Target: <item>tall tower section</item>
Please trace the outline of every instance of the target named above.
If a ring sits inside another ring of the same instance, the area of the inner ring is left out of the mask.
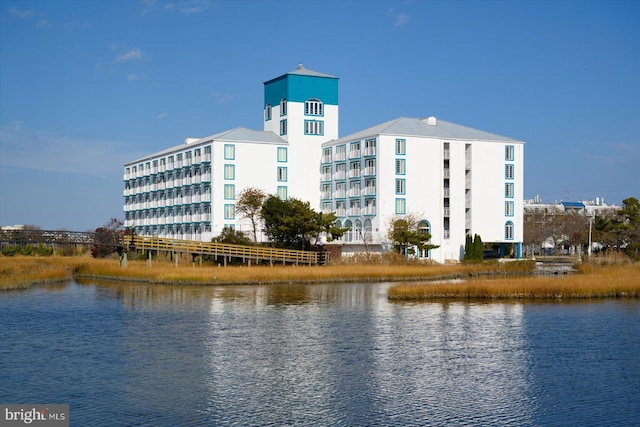
[[[289,142],[286,163],[287,172],[285,177],[279,172],[278,180],[287,186],[289,197],[294,197],[311,203],[315,210],[319,205],[321,144],[338,138],[339,115],[338,96],[338,78],[333,76],[306,69],[300,64],[297,69],[264,83],[264,130],[272,132]]]

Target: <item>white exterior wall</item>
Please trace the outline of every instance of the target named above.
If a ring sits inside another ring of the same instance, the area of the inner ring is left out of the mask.
[[[288,161],[290,170],[289,189],[289,197],[293,197],[301,200],[310,202],[314,209],[319,208],[320,176],[320,156],[322,151],[321,146],[323,142],[338,138],[338,106],[324,104],[324,116],[304,116],[304,103],[289,102],[287,107],[288,113],[287,117],[288,129],[287,136],[281,136],[289,141],[289,156]],[[319,120],[324,122],[324,135],[304,135],[304,120]]]
[[[212,237],[219,236],[225,226],[233,226],[237,230],[247,233],[247,237],[251,237],[253,232],[250,221],[237,215],[232,219],[225,218],[225,205],[235,205],[238,197],[242,190],[249,187],[257,187],[269,194],[277,194],[277,186],[287,186],[287,182],[277,182],[277,168],[281,166],[287,167],[289,163],[281,163],[277,161],[277,149],[284,145],[260,143],[225,141],[215,141],[213,149],[213,156],[212,233]],[[225,184],[231,184],[235,186],[235,200],[225,199]],[[235,159],[224,159],[224,153],[225,145],[233,145],[235,149]],[[225,179],[224,172],[227,164],[235,165],[235,179]]]

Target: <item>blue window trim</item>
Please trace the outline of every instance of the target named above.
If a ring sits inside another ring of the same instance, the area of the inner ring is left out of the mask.
[[[280,197],[280,191],[283,191],[284,195],[284,198],[280,198],[285,201],[288,200],[288,187],[286,186],[277,186],[277,190],[276,194]]]
[[[224,179],[227,180],[235,180],[235,165],[233,164],[224,164],[224,171],[223,169],[224,175]],[[232,171],[231,177],[227,177],[226,171],[227,167],[231,167],[231,171]]]
[[[395,165],[395,169],[396,175],[402,176],[406,175],[406,159],[402,158],[403,159],[397,158],[394,160],[396,161]],[[398,162],[402,162],[404,164],[404,168],[403,166],[404,171],[402,172],[398,172]]]
[[[235,160],[235,145],[233,144],[224,144],[224,150],[223,155],[225,160]],[[227,157],[227,150],[229,147],[232,151],[232,155],[229,157]]]
[[[505,240],[514,240],[514,223],[511,221],[507,221],[506,223],[505,221],[505,226],[504,230],[505,236]],[[507,227],[511,226],[511,237],[508,237],[507,234]]]
[[[514,217],[515,215],[515,203],[512,201],[505,201],[505,216],[510,217]],[[510,203],[512,207],[512,213],[508,213],[508,209],[507,207]]]
[[[272,108],[271,104],[267,104],[265,107],[265,121],[270,121],[272,118]],[[267,113],[268,111],[268,115]]]
[[[224,219],[235,219],[235,205],[233,204],[225,204],[224,207]],[[233,214],[230,216],[227,215],[227,209],[228,209],[231,208],[233,209]]]
[[[511,145],[506,145],[505,148],[505,160],[508,161],[514,161],[515,159],[515,146]],[[511,156],[508,155],[510,151],[511,155]]]
[[[278,147],[277,150],[277,161],[280,163],[287,162],[288,160],[288,152],[287,147]],[[284,160],[280,160],[280,153],[283,152],[284,152]]]
[[[304,109],[305,111],[304,116],[307,117],[324,117],[325,107],[325,103],[319,99],[315,98],[310,98],[306,100],[305,101]],[[306,103],[309,102],[319,102],[322,106],[322,114],[311,114],[306,112]]]
[[[511,180],[515,179],[515,165],[510,163],[506,163],[508,164],[505,164],[505,179]],[[511,168],[512,176],[510,177],[508,176],[507,171],[509,166],[511,166]]]
[[[280,116],[286,116],[288,112],[288,108],[288,103],[286,98],[282,98],[280,102]],[[283,114],[283,107],[282,109],[283,104],[284,102],[285,107],[284,109],[287,110]]]
[[[283,119],[281,120],[280,121],[280,136],[287,135],[288,129],[287,123],[287,119]],[[284,133],[283,130],[283,122],[284,124]]]
[[[323,120],[319,120],[311,119],[309,120],[304,120],[304,133],[305,135],[316,136],[324,136],[324,122]],[[309,123],[310,122],[317,122],[322,123],[322,132],[320,133],[308,133],[307,130],[307,123]]]
[[[285,166],[279,166],[277,169],[277,181],[280,182],[288,182],[288,168]],[[280,170],[284,170],[285,179],[281,179],[280,176]]]
[[[396,138],[395,143],[396,141],[396,155],[406,155],[406,139],[404,138]],[[398,148],[398,143],[401,141],[405,142],[404,143],[402,153]]]
[[[406,199],[404,198],[396,198],[395,201],[395,213],[401,215],[406,214]],[[401,213],[398,208],[398,203],[399,201],[403,201],[404,208]]]
[[[406,179],[402,178],[396,178],[396,184],[395,188],[397,196],[398,195],[406,195]],[[398,181],[403,181],[402,190],[401,192],[398,192]]]
[[[235,188],[235,184],[224,184],[224,199],[227,200],[235,200]],[[234,197],[227,197],[227,188],[230,188],[233,187],[232,192],[233,190],[233,195]]]
[[[514,198],[515,194],[515,187],[514,183],[510,182],[506,182],[508,183],[505,183],[505,188],[504,190],[505,194],[505,198],[512,199]],[[512,191],[510,192],[513,194],[509,195],[508,196],[507,186],[511,187]]]

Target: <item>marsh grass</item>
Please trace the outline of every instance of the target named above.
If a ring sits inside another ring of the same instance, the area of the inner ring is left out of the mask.
[[[579,273],[565,276],[503,277],[492,279],[473,279],[458,283],[417,283],[396,285],[390,288],[388,295],[390,300],[423,300],[446,299],[477,300],[516,299],[556,299],[619,298],[640,298],[640,264],[634,265],[617,265],[609,266],[583,265],[578,268]]]
[[[71,278],[71,272],[69,264],[64,262],[51,262],[52,258],[49,257],[43,258],[28,256],[16,256],[14,257],[0,257],[0,290],[18,289],[25,288],[33,284],[44,283],[65,280]]]
[[[87,256],[79,257],[0,257],[0,289],[9,289],[52,280],[62,280],[80,277],[105,278],[115,280],[176,284],[218,284],[299,283],[361,281],[433,280],[438,278],[473,277],[482,275],[518,272],[518,269],[528,270],[533,267],[524,263],[496,263],[460,265],[436,265],[420,263],[393,265],[388,262],[378,264],[372,263],[357,264],[349,263],[326,266],[217,266],[195,266],[190,263],[184,263],[177,266],[168,262],[152,262],[151,266],[145,261],[129,261],[127,268],[122,268],[116,259],[95,259]]]

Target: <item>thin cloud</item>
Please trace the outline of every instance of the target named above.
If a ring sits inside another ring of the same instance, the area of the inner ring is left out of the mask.
[[[134,48],[132,49],[124,52],[117,55],[114,62],[119,63],[126,62],[134,60],[141,60],[143,57],[143,52],[138,48]]]
[[[399,28],[397,27],[401,27],[408,23],[410,19],[408,15],[404,14],[400,14],[395,17],[395,22],[394,27]]]
[[[82,139],[66,136],[55,135],[45,132],[26,128],[22,122],[14,122],[0,128],[0,140],[2,140],[2,157],[0,157],[0,165],[33,170],[82,174],[101,177],[111,176],[120,172],[123,164],[132,158],[141,157],[144,153],[129,151],[126,143],[121,142],[90,139]],[[100,158],[99,163],[86,160]]]
[[[159,115],[158,113],[157,120],[162,120],[166,119],[169,115],[169,114],[165,112],[161,112]]]
[[[139,2],[145,6],[141,15],[146,16],[154,12],[161,13],[171,13],[178,12],[187,15],[203,13],[210,7],[211,3],[209,0],[199,0],[177,1],[166,1],[146,0],[142,0]]]
[[[223,104],[234,99],[233,95],[228,94],[210,93],[207,100],[221,104]]]
[[[8,9],[9,14],[16,17],[21,18],[27,18],[35,15],[35,11],[36,10],[32,9],[21,10],[13,6]]]
[[[127,74],[127,80],[130,82],[132,82],[140,80],[140,75],[133,74],[129,74],[128,76]]]

